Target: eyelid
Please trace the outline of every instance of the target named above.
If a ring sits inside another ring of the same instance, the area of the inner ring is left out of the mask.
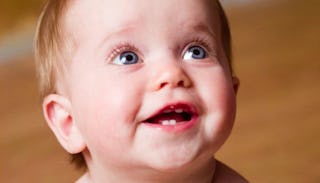
[[[137,47],[136,47],[132,44],[128,42],[124,42],[124,43],[117,44],[110,52],[107,57],[107,63],[112,63],[112,61],[122,53],[130,51],[133,52],[138,55],[140,61],[141,58],[138,50]]]

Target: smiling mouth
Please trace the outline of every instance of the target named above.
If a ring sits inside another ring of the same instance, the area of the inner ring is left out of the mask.
[[[192,106],[185,104],[177,104],[175,105],[169,105],[165,107],[158,112],[154,115],[146,120],[145,123],[157,125],[168,126],[173,126],[190,122],[196,115],[196,113]]]

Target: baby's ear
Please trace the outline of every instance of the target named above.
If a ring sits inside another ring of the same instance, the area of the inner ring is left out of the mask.
[[[236,95],[237,93],[239,88],[240,82],[239,78],[235,76],[232,76],[233,87],[235,92]]]
[[[44,98],[43,105],[43,111],[46,121],[60,143],[69,153],[73,154],[82,152],[86,146],[83,139],[81,134],[75,123],[72,113],[72,107],[70,101],[66,98],[60,95],[55,94],[51,94]]]

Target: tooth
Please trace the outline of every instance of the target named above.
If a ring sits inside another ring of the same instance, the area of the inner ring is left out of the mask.
[[[172,111],[169,109],[167,110],[165,110],[164,113],[170,113]]]
[[[176,123],[176,120],[171,120],[169,121],[170,125],[176,125],[177,121]]]
[[[163,126],[164,124],[165,126],[170,125],[170,121],[168,120],[164,120],[161,122]]]
[[[178,113],[182,113],[183,111],[183,109],[176,109],[175,112]]]

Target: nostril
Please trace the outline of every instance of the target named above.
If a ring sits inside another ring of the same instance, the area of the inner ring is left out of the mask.
[[[190,83],[183,80],[179,80],[178,82],[164,82],[160,83],[159,88],[157,89],[161,89],[167,86],[167,85],[171,87],[189,87],[189,84],[187,83]]]
[[[161,83],[159,89],[160,87],[160,89],[164,87],[169,83],[166,82],[162,82],[164,83]]]
[[[179,81],[175,83],[172,83],[171,85],[174,87],[184,87],[185,86],[185,82],[182,80]],[[160,89],[166,87],[164,86],[169,85],[171,84],[168,82],[162,82],[159,87]]]
[[[184,82],[185,81],[181,80],[177,83],[177,86],[182,87],[184,87]]]

